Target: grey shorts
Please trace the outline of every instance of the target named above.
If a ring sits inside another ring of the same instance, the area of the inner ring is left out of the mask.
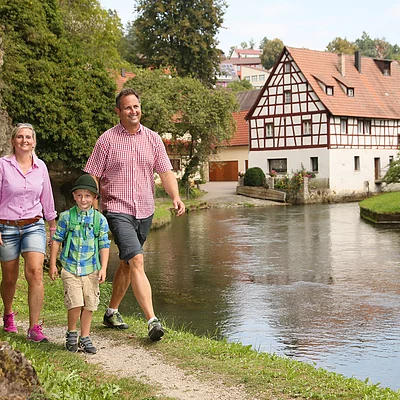
[[[103,213],[107,220],[115,242],[119,250],[119,258],[127,262],[137,255],[143,253],[143,245],[146,240],[152,223],[153,215],[144,219],[136,219],[134,216],[126,214],[109,212],[106,211]]]

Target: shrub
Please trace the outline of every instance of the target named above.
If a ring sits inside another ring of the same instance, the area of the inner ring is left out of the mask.
[[[252,167],[247,170],[244,176],[244,185],[247,186],[265,186],[266,182],[266,178],[265,174],[261,168],[257,167]]]

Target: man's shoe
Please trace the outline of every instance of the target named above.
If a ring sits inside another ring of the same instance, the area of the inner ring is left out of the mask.
[[[48,338],[43,334],[42,329],[42,325],[40,324],[36,324],[32,329],[28,329],[27,336],[27,340],[37,342],[48,342]]]
[[[3,316],[4,327],[3,328],[5,332],[13,333],[17,333],[18,332],[17,325],[16,327],[14,316],[17,314],[13,312],[9,314]]]
[[[78,332],[76,331],[67,331],[66,336],[66,341],[65,346],[67,350],[74,353],[78,351]]]
[[[87,337],[80,337],[79,340],[79,348],[84,352],[88,354],[95,354],[97,353],[97,349],[94,346],[89,336],[85,336]]]
[[[109,327],[117,329],[128,329],[129,325],[125,323],[124,322],[119,312],[118,311],[109,316],[105,313],[103,319],[103,324]]]
[[[148,334],[151,340],[154,341],[159,341],[162,337],[164,335],[164,331],[162,326],[158,319],[157,318],[152,321],[152,322],[148,324]]]

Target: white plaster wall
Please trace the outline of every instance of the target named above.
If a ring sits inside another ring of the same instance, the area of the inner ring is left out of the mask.
[[[380,187],[375,185],[375,158],[380,158],[380,177],[384,176],[387,170],[390,156],[396,157],[397,151],[393,150],[359,149],[360,150],[348,149],[336,149],[331,150],[330,163],[330,168],[332,172],[330,178],[330,187],[338,193],[347,193],[350,191],[362,192],[366,190],[365,182],[369,181],[369,191],[374,192],[380,190]],[[354,171],[354,157],[359,155],[360,161],[360,171]]]
[[[234,146],[232,147],[220,148],[217,154],[210,158],[210,161],[238,161],[238,167],[239,171],[245,171],[245,161],[248,160],[248,146]]]
[[[265,173],[269,173],[268,163],[268,159],[278,159],[287,158],[287,173],[290,175],[301,169],[303,163],[304,169],[311,171],[311,157],[318,157],[319,171],[317,175],[318,178],[329,178],[329,169],[330,165],[329,160],[329,151],[325,148],[314,148],[316,149],[289,150],[249,152],[249,167],[260,167]]]
[[[376,192],[381,190],[381,186],[375,185],[375,158],[380,158],[380,164],[381,170],[380,177],[383,177],[388,167],[390,155],[396,158],[397,151],[393,150],[343,149],[337,149],[329,150],[325,148],[320,149],[316,149],[289,150],[249,152],[249,167],[258,167],[262,168],[264,172],[268,173],[268,159],[276,159],[287,158],[287,171],[289,175],[301,169],[302,163],[306,170],[311,170],[311,157],[318,157],[319,170],[317,174],[317,178],[329,178],[330,188],[337,194],[347,194],[353,192],[364,192],[368,190],[364,182],[369,181],[369,192]],[[354,156],[360,156],[360,171],[354,171]]]

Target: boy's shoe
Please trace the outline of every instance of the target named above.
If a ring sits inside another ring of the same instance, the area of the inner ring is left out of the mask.
[[[48,338],[42,333],[42,325],[40,324],[36,324],[32,329],[28,329],[27,336],[27,340],[37,342],[48,342]]]
[[[9,314],[3,316],[4,327],[3,328],[5,332],[13,333],[17,333],[18,332],[17,325],[16,327],[14,316],[17,314],[13,312]]]
[[[84,352],[90,354],[95,354],[97,353],[97,349],[94,347],[92,342],[89,336],[84,336],[86,337],[80,337],[79,340],[79,348]]]
[[[65,346],[67,350],[74,353],[78,351],[78,332],[76,331],[67,331],[66,334],[66,341]]]
[[[125,323],[124,322],[119,312],[118,311],[113,313],[113,314],[109,316],[105,313],[103,319],[103,324],[109,327],[117,329],[128,329],[129,325]]]
[[[159,341],[162,337],[164,335],[164,331],[162,326],[158,319],[156,318],[149,324],[148,325],[148,334],[151,340],[154,341]]]

